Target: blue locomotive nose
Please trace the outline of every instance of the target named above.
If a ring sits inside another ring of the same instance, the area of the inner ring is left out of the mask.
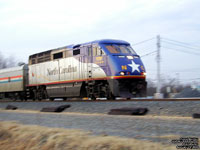
[[[107,52],[109,56],[110,62],[109,66],[113,66],[109,69],[111,69],[111,76],[128,76],[126,75],[132,76],[136,76],[140,77],[141,76],[145,77],[146,72],[143,64],[140,58],[132,48],[129,43],[128,43],[124,41],[121,41],[117,43],[105,43],[101,45],[103,49]]]
[[[146,73],[145,67],[144,66],[139,56],[137,55],[124,55],[126,56],[122,55],[124,56],[113,56],[115,57],[114,60],[115,61],[117,66],[116,67],[116,74],[117,76],[132,75],[145,75]]]

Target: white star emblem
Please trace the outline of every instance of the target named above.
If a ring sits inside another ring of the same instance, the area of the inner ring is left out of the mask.
[[[128,67],[129,65],[132,69],[132,71],[133,73],[136,69],[140,74],[140,71],[138,67],[141,66],[139,64],[135,64],[133,60],[132,62],[131,60],[132,64],[128,64]]]

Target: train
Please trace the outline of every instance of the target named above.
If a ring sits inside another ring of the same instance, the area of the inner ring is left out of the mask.
[[[81,44],[71,45],[49,50],[34,54],[29,56],[28,62],[16,67],[3,69],[0,70],[0,98],[11,98],[25,100],[30,99],[37,100],[48,99],[53,100],[57,98],[61,98],[65,100],[69,98],[88,98],[94,100],[98,98],[116,99],[118,97],[128,98],[137,97],[145,97],[147,88],[146,75],[146,70],[140,57],[134,50],[128,42],[122,40],[106,39],[98,40]]]

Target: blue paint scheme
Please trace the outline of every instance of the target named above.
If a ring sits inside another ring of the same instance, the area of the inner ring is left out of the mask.
[[[121,76],[120,73],[121,72],[125,72],[125,75],[141,75],[142,72],[146,72],[145,68],[139,56],[139,55],[131,53],[111,53],[107,50],[106,45],[109,44],[123,45],[130,46],[130,43],[127,42],[122,40],[104,39],[100,40],[98,40],[81,44],[73,45],[66,46],[66,48],[70,48],[70,49],[74,47],[79,47],[86,46],[90,47],[93,45],[97,45],[103,50],[106,55],[102,55],[104,63],[100,64],[96,63],[95,58],[100,56],[93,56],[93,58],[88,58],[91,57],[86,55],[86,56],[82,61],[86,62],[95,63],[99,65],[105,72],[107,76]],[[130,66],[128,66],[132,64],[132,60],[134,63],[135,64],[139,66],[137,67],[139,71],[138,73],[137,69],[133,72],[132,71],[132,67]],[[128,59],[127,56],[132,56],[135,58],[133,59]],[[126,70],[125,68],[123,71],[122,66],[126,66]],[[125,58],[122,58],[123,57]],[[131,74],[128,74],[129,73]]]
[[[0,83],[8,83],[8,81],[0,81]]]
[[[97,40],[90,42],[83,43],[81,44],[77,44],[75,45],[73,44],[58,48],[59,49],[67,48],[70,49],[77,46],[83,46],[95,44],[100,44],[98,45],[103,44],[120,44],[131,45],[127,42],[122,40],[106,39],[101,39],[103,40]],[[54,50],[56,50],[55,48]]]
[[[102,57],[105,57],[102,59],[107,60],[108,65],[106,63],[105,66],[110,66],[108,67],[110,68],[101,68],[106,72],[107,76],[120,76],[120,72],[125,72],[125,75],[141,75],[142,72],[146,72],[145,68],[140,58],[137,54],[121,53],[114,54],[109,52],[106,48],[105,46],[108,44],[115,44],[131,46],[129,45],[131,44],[125,41],[119,40],[113,40],[110,39],[106,40],[99,40],[88,43],[87,43],[84,45],[91,44],[98,44],[103,50],[106,54],[107,55]],[[132,71],[132,68],[128,65],[132,63],[132,61],[137,65],[141,65],[137,67],[139,68],[137,69],[141,72],[138,72],[136,69],[133,73]],[[132,60],[127,58],[127,56],[132,56],[135,58]],[[127,68],[127,70],[122,70],[122,66],[126,66]],[[120,56],[124,56],[124,58],[120,58]],[[141,67],[141,66],[143,66],[143,71]],[[129,72],[130,74],[127,73]]]
[[[96,43],[101,44],[121,44],[130,45],[128,42],[121,40],[108,39],[104,39],[102,40],[97,40],[90,43],[92,44]]]
[[[18,82],[22,81],[22,79],[18,79],[16,80],[12,80],[9,82]]]
[[[7,83],[14,82],[18,82],[22,81],[22,79],[18,79],[16,80],[4,81],[0,81],[0,83]]]
[[[140,73],[145,71],[142,71],[140,67],[139,68],[140,72],[136,71],[136,69],[133,73],[132,70],[132,68],[127,64],[131,64],[131,60],[128,59],[126,57],[122,58],[116,57],[118,56],[112,56],[114,57],[110,57],[109,62],[109,66],[111,66],[112,72],[113,73],[110,75],[114,76],[120,76],[120,72],[125,72],[125,75],[140,75],[142,74]],[[143,65],[142,60],[141,62],[140,58],[136,58],[138,59],[133,59],[132,62],[133,60],[136,64],[140,65]],[[126,66],[127,69],[126,70],[124,69],[123,71],[122,66]],[[130,74],[127,73],[129,72]]]

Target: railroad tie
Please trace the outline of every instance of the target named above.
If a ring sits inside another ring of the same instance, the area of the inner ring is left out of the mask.
[[[127,107],[123,108],[111,109],[110,112],[107,113],[110,115],[146,115],[149,110],[147,109],[149,108],[125,108]]]
[[[60,105],[62,106],[54,107],[45,107],[41,109],[41,112],[63,112],[65,109],[70,107],[72,105]]]
[[[4,109],[11,110],[15,110],[19,108],[13,105],[6,105],[8,106]]]
[[[195,113],[191,116],[196,119],[198,119],[196,118],[200,119],[200,113]]]

